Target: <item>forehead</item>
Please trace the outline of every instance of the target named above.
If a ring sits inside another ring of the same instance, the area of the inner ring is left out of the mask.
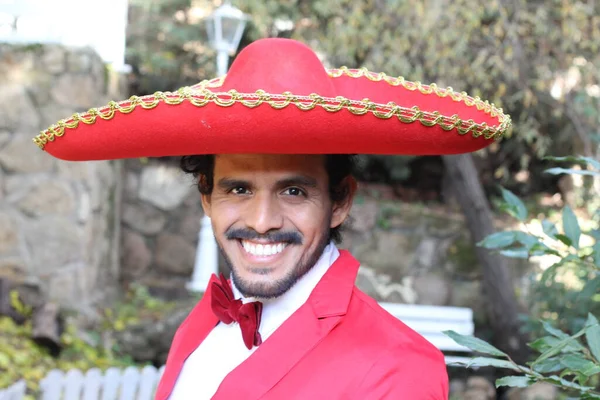
[[[233,155],[228,154],[224,155],[216,155],[215,160],[214,173],[215,177],[221,177],[227,175],[251,175],[261,174],[265,175],[290,174],[299,174],[317,177],[326,175],[325,162],[325,155],[300,155],[294,154],[290,155],[278,154],[235,154]]]

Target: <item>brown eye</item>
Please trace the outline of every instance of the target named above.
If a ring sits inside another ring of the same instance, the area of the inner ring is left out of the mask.
[[[283,193],[285,193],[291,196],[300,196],[304,195],[304,191],[302,189],[295,187],[291,187],[293,188],[289,188]]]
[[[246,188],[242,187],[236,187],[231,190],[231,193],[236,194],[247,194],[248,192]]]

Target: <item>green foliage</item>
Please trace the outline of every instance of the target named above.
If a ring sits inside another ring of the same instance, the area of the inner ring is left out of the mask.
[[[104,333],[119,332],[127,328],[128,326],[136,324],[143,320],[148,321],[148,320],[159,321],[170,311],[175,307],[176,302],[165,302],[150,295],[146,287],[138,284],[132,284],[129,290],[122,301],[118,302],[114,307],[104,309],[101,329]]]
[[[496,381],[496,386],[526,387],[538,382],[547,382],[557,386],[568,393],[577,394],[579,399],[600,399],[600,391],[595,390],[600,380],[600,361],[598,357],[600,350],[600,325],[598,320],[590,313],[586,324],[580,331],[570,336],[548,324],[543,324],[549,335],[542,337],[530,345],[539,355],[536,359],[525,366],[515,363],[509,356],[483,341],[472,337],[461,335],[453,331],[444,332],[458,343],[478,352],[492,357],[475,357],[467,363],[466,367],[483,367],[488,366],[509,369],[520,374],[501,378]]]
[[[556,261],[545,270],[534,284],[530,297],[534,312],[542,317],[551,319],[562,329],[569,332],[579,331],[585,323],[588,313],[600,314],[600,231],[594,221],[581,222],[571,207],[565,206],[560,214],[559,228],[555,222],[548,219],[543,219],[537,222],[537,227],[532,224],[525,226],[523,231],[504,231],[495,233],[485,238],[479,245],[507,256],[527,259],[536,256],[554,257]],[[519,198],[503,188],[505,203],[501,208],[524,223],[524,213],[516,210],[523,210],[524,206]],[[600,169],[596,169],[600,163],[587,157],[553,157],[552,160],[590,164],[585,172],[594,177],[600,176]],[[527,328],[531,331],[538,332],[543,328],[536,321],[528,320]],[[578,173],[583,170],[563,168],[561,173]],[[558,173],[557,168],[550,168],[551,173]]]
[[[85,371],[92,368],[106,369],[110,367],[125,367],[139,364],[124,354],[120,354],[118,345],[113,338],[114,332],[121,331],[143,319],[150,319],[160,320],[175,304],[163,302],[151,296],[143,286],[133,285],[126,294],[124,299],[113,307],[104,309],[102,322],[95,331],[83,331],[70,321],[61,337],[62,349],[58,357],[54,357],[47,349],[38,345],[31,338],[33,332],[30,318],[22,325],[17,325],[10,317],[0,317],[0,388],[7,387],[21,379],[26,381],[28,389],[28,396],[26,400],[33,400],[39,393],[41,380],[51,369],[59,369],[65,371],[75,368]],[[31,317],[31,309],[27,307],[19,300],[17,291],[12,291],[11,296],[13,308],[23,315]]]
[[[6,387],[23,378],[27,383],[28,391],[28,399],[34,399],[40,389],[39,385],[44,376],[52,369],[67,370],[73,368],[84,370],[94,367],[105,369],[111,366],[126,366],[132,364],[127,360],[115,358],[99,347],[89,344],[80,337],[74,325],[69,324],[61,337],[61,343],[65,349],[58,358],[54,358],[47,349],[39,346],[31,339],[32,331],[31,321],[27,320],[23,325],[17,325],[11,318],[2,316],[0,320],[0,388]],[[19,300],[17,291],[12,291],[11,296],[13,308],[19,312],[25,311],[24,315],[29,316],[31,311]]]
[[[526,387],[536,382],[548,382],[581,399],[600,399],[600,325],[596,316],[600,314],[600,230],[596,227],[581,228],[583,224],[570,207],[566,206],[562,209],[561,227],[548,220],[542,220],[536,234],[527,228],[522,231],[506,231],[494,233],[483,240],[478,245],[511,257],[529,258],[535,256],[554,257],[556,261],[544,271],[535,286],[532,298],[535,306],[534,311],[542,317],[539,331],[534,330],[537,338],[528,345],[539,355],[526,365],[518,365],[506,354],[480,339],[460,335],[452,331],[444,332],[458,343],[484,355],[470,359],[467,367],[488,366],[512,370],[519,375],[504,377],[496,381],[496,386]],[[521,222],[525,221],[527,213],[521,200],[511,192],[502,189],[504,201],[503,209]],[[597,160],[586,157],[559,157],[552,160],[589,164],[588,174],[595,177],[600,176],[600,164]],[[574,288],[558,282],[557,277],[571,271]],[[582,170],[551,168],[549,173],[578,173]]]
[[[527,217],[527,210],[523,202],[516,196],[508,190],[501,188],[503,198],[505,202],[502,208],[511,215],[516,218],[520,221],[525,221]]]

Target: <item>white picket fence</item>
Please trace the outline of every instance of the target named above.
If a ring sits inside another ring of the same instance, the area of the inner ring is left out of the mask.
[[[0,400],[22,400],[25,394],[26,390],[26,381],[22,380],[5,389],[0,390]]]
[[[50,371],[40,383],[41,395],[40,400],[150,400],[154,398],[157,385],[164,370],[164,366],[158,369],[152,366],[147,366],[141,369],[130,367],[124,369],[110,368],[103,373],[100,369],[94,368],[84,372],[77,369],[73,369],[66,372],[55,370]],[[22,400],[25,393],[25,381],[20,381],[10,387],[0,392],[0,400]]]
[[[124,369],[110,368],[103,374],[98,368],[90,369],[85,374],[75,368],[65,373],[58,370],[51,371],[41,382],[42,396],[41,400],[153,400],[157,384],[164,370],[164,366],[158,370],[152,366],[147,366],[141,369],[130,367]]]

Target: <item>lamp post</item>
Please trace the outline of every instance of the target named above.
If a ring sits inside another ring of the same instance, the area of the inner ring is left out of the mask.
[[[209,42],[213,48],[217,51],[217,73],[221,76],[227,74],[229,56],[234,55],[237,50],[243,34],[248,18],[242,11],[232,6],[229,1],[225,1],[223,5],[216,9],[214,13],[206,19],[206,24]]]
[[[213,12],[206,20],[206,25],[209,42],[217,52],[217,72],[220,77],[227,73],[229,57],[237,52],[248,18],[242,11],[232,6],[228,0]],[[200,222],[199,241],[196,253],[196,259],[191,280],[187,285],[188,290],[195,292],[203,292],[206,288],[213,273],[218,273],[218,250],[213,231],[210,218],[205,214]]]

